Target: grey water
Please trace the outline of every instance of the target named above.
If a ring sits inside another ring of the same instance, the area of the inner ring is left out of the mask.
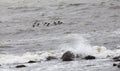
[[[112,65],[114,62],[110,59],[113,57],[119,55],[120,51],[120,22],[120,14],[119,16],[120,9],[119,0],[15,0],[17,1],[11,0],[1,0],[0,3],[0,66],[0,71],[97,71],[95,70],[102,71],[119,71],[118,67],[113,67]],[[62,62],[61,60],[45,61],[46,57],[51,55],[60,58],[65,51],[68,51],[66,50],[70,50],[76,53],[84,55],[90,54],[94,55],[98,58],[95,60],[89,61],[78,59],[74,61],[68,62]],[[18,69],[14,67],[19,64],[24,64],[28,67]],[[31,60],[42,61],[40,62],[32,64],[25,63]],[[59,21],[63,22],[63,24],[57,25],[52,24]],[[38,26],[34,27],[33,26],[36,20],[39,24]],[[45,21],[51,24],[48,26],[44,25]],[[102,50],[99,52],[96,50],[98,49]],[[109,56],[111,57],[106,57]]]

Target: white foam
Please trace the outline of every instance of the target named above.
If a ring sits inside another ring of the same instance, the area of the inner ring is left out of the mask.
[[[61,50],[67,51],[71,51],[75,53],[75,54],[79,54],[83,56],[90,55],[96,56],[98,58],[104,58],[118,56],[119,54],[117,53],[120,53],[120,50],[117,49],[113,50],[107,49],[106,47],[102,46],[91,46],[88,41],[89,40],[87,40],[83,37],[81,35],[75,34],[70,34],[72,35],[68,35],[66,38],[66,43],[61,45],[60,47],[63,48]]]
[[[86,55],[91,54],[91,56],[94,52],[95,54],[95,52],[92,47],[86,39],[81,36],[77,34],[71,34],[67,36],[66,39],[66,43],[61,45],[60,47],[62,47],[62,50],[66,50],[71,51],[78,54]]]
[[[76,54],[78,54],[84,57],[84,56],[88,55],[92,55],[97,57],[98,58],[106,58],[110,57],[109,58],[117,56],[119,56],[120,50],[120,49],[111,50],[106,48],[107,47],[101,46],[91,46],[88,41],[88,40],[81,36],[82,35],[76,34],[70,34],[62,38],[60,37],[62,41],[64,38],[64,44],[60,45],[59,48],[59,49],[55,50],[50,50],[35,52],[28,52],[24,53],[21,55],[5,54],[0,54],[0,64],[5,64],[20,63],[24,63],[29,61],[30,60],[40,61],[43,60],[43,61],[47,59],[45,58],[48,56],[55,56],[59,58],[60,58],[65,51],[71,51]],[[60,49],[61,48],[61,51]]]
[[[47,59],[45,58],[49,56],[54,56],[58,57],[61,56],[61,55],[57,53],[59,51],[41,51],[39,52],[27,52],[22,55],[18,55],[8,54],[0,54],[0,64],[8,64],[19,63],[23,63],[27,62],[31,60],[39,61],[43,61]],[[55,53],[56,53],[56,54],[55,55]],[[58,55],[59,55],[60,56],[58,56]]]

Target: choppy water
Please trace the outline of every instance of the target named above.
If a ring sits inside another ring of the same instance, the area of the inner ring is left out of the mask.
[[[112,57],[118,56],[120,53],[120,36],[120,23],[119,25],[120,19],[119,21],[120,15],[119,16],[120,9],[119,0],[15,0],[1,0],[0,3],[0,62],[1,66],[0,67],[0,71],[97,71],[95,70],[102,71],[119,71],[119,69],[115,67],[112,67],[113,61],[112,62]],[[83,57],[87,55],[93,55],[97,57],[97,59],[91,61],[87,60],[76,59],[75,61],[69,62],[62,62],[60,59],[51,61],[45,61],[46,57],[49,56],[55,56],[59,58],[61,57],[63,53],[68,50],[69,50],[75,53],[75,54],[79,54]],[[58,25],[50,24],[50,26],[48,27],[43,25],[43,23],[48,22],[52,23],[55,21],[61,21],[65,24]],[[32,26],[33,24],[37,19],[40,24],[38,27],[33,28]],[[27,67],[19,69],[15,68],[15,66],[21,64],[23,64],[27,66]],[[34,60],[39,62],[32,64],[30,64],[26,63],[30,60]]]

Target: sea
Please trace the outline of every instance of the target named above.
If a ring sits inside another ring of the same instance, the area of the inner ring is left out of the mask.
[[[120,0],[0,0],[0,71],[120,71],[119,67],[113,67],[113,63],[120,63],[118,62],[113,61],[112,57],[120,56],[120,4]],[[61,59],[62,55],[67,51],[71,51],[76,55],[80,55],[80,57],[75,59],[74,61],[62,61]],[[97,58],[93,60],[87,60],[81,59],[89,55],[94,56]],[[46,61],[47,56],[53,56],[57,58],[56,60]],[[17,65],[24,65],[27,67],[20,68],[16,68]],[[36,63],[28,63],[28,61],[36,61]]]

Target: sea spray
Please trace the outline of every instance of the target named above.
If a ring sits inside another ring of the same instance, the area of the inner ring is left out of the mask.
[[[85,55],[83,56],[88,55],[92,55],[97,51],[93,50],[93,49],[91,45],[89,44],[88,40],[85,39],[85,38],[78,34],[72,34],[68,35],[65,37],[66,41],[65,39],[66,42],[64,44],[60,45],[61,49],[67,51],[71,51],[75,53],[76,54]]]
[[[64,52],[69,51],[74,52],[72,53],[77,54],[81,56],[82,57],[84,57],[88,55],[92,55],[100,59],[103,58],[111,58],[115,56],[119,56],[120,54],[120,49],[116,49],[112,50],[105,48],[107,47],[101,46],[94,46],[90,45],[89,41],[82,36],[78,34],[68,34],[70,35],[66,35],[62,37],[58,37],[61,38],[58,40],[63,41],[63,44],[59,44],[61,45],[57,48],[59,49],[53,50],[40,51],[34,52],[27,52],[22,54],[22,55],[6,54],[0,54],[0,64],[8,64],[21,63],[25,63],[31,60],[40,61],[45,61],[46,59],[46,57],[50,56],[54,56],[58,58],[60,58]]]
[[[88,55],[92,55],[98,58],[110,58],[111,56],[111,58],[115,56],[119,55],[120,51],[120,50],[117,49],[116,51],[116,49],[114,50],[107,49],[106,47],[102,46],[94,46],[90,45],[89,41],[82,36],[78,34],[71,34],[67,35],[65,38],[64,36],[65,42],[65,43],[60,45],[61,51],[62,49],[65,53],[65,51],[69,51],[74,52],[72,53],[82,56],[80,57],[84,57]]]

